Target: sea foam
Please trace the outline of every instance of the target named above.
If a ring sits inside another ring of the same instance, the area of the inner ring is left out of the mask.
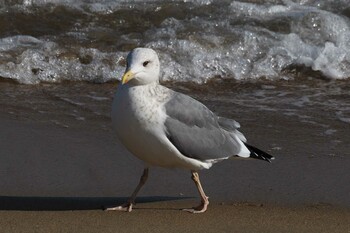
[[[255,80],[263,78],[274,80],[295,78],[295,70],[306,71],[305,75],[333,79],[348,79],[350,75],[350,23],[347,13],[341,9],[347,1],[334,1],[330,0],[319,3],[312,1],[304,1],[297,3],[287,0],[282,1],[272,0],[255,3],[240,1],[145,1],[116,1],[106,0],[95,3],[90,1],[25,0],[4,4],[0,10],[0,16],[7,20],[11,14],[15,28],[0,29],[0,77],[15,80],[20,83],[33,84],[44,82],[60,82],[66,80],[96,82],[106,82],[120,78],[125,68],[124,58],[130,49],[141,46],[153,48],[159,53],[162,65],[161,77],[162,81],[190,81],[198,83],[204,83],[213,78],[244,80]],[[30,27],[23,27],[22,23],[27,23]],[[59,15],[59,20],[51,20]],[[45,22],[40,18],[51,19]]]

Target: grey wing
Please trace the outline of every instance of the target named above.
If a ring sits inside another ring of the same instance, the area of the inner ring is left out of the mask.
[[[235,155],[240,151],[241,145],[228,131],[221,129],[221,128],[218,122],[218,117],[205,106],[196,100],[186,95],[175,92],[171,99],[165,104],[165,108],[167,117],[165,122],[165,126],[167,137],[182,154],[188,157],[204,161],[205,160],[226,158]]]
[[[237,130],[240,128],[240,124],[236,121],[235,120],[222,117],[218,117],[218,122],[221,127],[227,131],[231,133],[236,135],[241,141],[246,142],[248,142],[247,141],[244,135],[239,131]]]

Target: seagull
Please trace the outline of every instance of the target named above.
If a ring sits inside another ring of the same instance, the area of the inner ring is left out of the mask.
[[[241,126],[234,120],[218,116],[200,102],[189,96],[172,90],[159,84],[160,63],[158,56],[154,50],[147,48],[135,48],[128,54],[126,70],[118,87],[112,105],[112,124],[121,143],[134,155],[145,162],[145,167],[138,185],[126,203],[120,206],[107,208],[106,211],[115,210],[132,211],[136,196],[148,178],[149,168],[155,166],[170,168],[179,168],[191,170],[191,177],[195,184],[201,198],[199,206],[183,210],[193,213],[202,213],[206,211],[209,204],[209,199],[206,195],[200,182],[198,171],[204,169],[208,169],[215,163],[235,157],[254,158],[270,162],[274,157],[259,149],[246,143],[246,137],[237,129]]]

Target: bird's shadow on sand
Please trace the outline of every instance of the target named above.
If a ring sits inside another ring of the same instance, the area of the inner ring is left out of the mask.
[[[119,197],[115,198],[109,197],[34,197],[4,196],[0,196],[0,210],[28,211],[57,211],[80,210],[102,210],[106,207],[116,206],[121,205],[127,202],[128,198],[126,197]],[[136,199],[136,203],[146,203],[168,201],[180,200],[192,198],[193,197],[179,197],[150,196],[146,197],[139,197]]]

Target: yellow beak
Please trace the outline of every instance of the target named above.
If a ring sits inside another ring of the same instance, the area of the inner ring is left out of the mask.
[[[122,78],[122,84],[125,84],[133,78],[134,78],[134,74],[130,71],[132,70],[130,70],[125,73],[124,74]]]

